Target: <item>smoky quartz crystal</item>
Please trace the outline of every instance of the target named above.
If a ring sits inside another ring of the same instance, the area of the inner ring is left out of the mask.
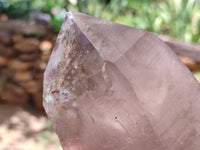
[[[190,71],[183,65],[169,47],[152,33],[86,15],[76,12],[68,12],[61,29],[44,75],[44,89],[43,94],[44,100],[43,105],[55,131],[59,137],[62,146],[64,150],[200,150],[200,87]]]

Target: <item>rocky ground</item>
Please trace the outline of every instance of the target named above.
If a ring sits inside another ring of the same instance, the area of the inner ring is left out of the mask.
[[[32,109],[27,108],[25,109],[20,107],[7,105],[0,105],[0,149],[3,150],[61,150],[61,148],[57,137],[55,133],[52,131],[50,123],[49,123],[47,118],[44,113],[36,111]]]

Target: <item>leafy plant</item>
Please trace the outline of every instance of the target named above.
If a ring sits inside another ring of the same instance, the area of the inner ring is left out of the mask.
[[[199,71],[195,73],[194,74],[195,78],[200,82],[200,71]]]
[[[49,22],[54,28],[57,33],[60,28],[66,14],[67,9],[81,12],[97,17],[128,25],[134,27],[142,29],[153,32],[159,34],[165,34],[177,38],[186,42],[193,43],[200,43],[200,2],[197,0],[139,0],[41,0],[0,0],[0,13],[5,13],[12,17],[26,17],[31,11],[36,10],[49,14],[50,17]]]
[[[1,93],[6,93],[6,79],[4,77],[0,76],[0,93],[3,92]]]
[[[30,0],[0,0],[0,13],[6,13],[8,15],[13,17],[14,18],[22,17],[26,17],[28,13],[29,14],[31,11],[31,5]]]
[[[39,135],[39,141],[40,139],[43,143],[45,147],[45,149],[49,149],[53,143],[54,146],[55,144],[57,148],[60,149],[61,149],[61,144],[60,146],[59,140],[56,134],[53,132],[50,121],[47,121],[46,126],[45,124],[46,130],[42,131]]]
[[[131,26],[133,26],[137,28],[143,29],[160,34],[166,34],[178,39],[182,40],[186,42],[195,43],[200,43],[200,13],[199,4],[197,0],[178,0],[156,1],[152,1],[142,0],[139,4],[139,2],[133,0],[129,0],[126,9],[127,9],[132,12],[132,22]]]

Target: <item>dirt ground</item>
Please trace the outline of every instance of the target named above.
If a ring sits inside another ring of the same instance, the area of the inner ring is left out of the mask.
[[[51,126],[47,118],[44,113],[28,108],[25,109],[18,106],[13,106],[0,104],[0,150],[62,150],[59,143],[58,139],[56,135],[52,130]]]

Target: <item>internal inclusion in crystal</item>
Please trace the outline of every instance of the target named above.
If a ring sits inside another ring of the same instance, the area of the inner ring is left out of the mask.
[[[60,100],[61,101],[68,101],[71,99],[75,99],[75,97],[81,95],[86,91],[94,90],[96,85],[96,84],[93,79],[92,79],[94,75],[101,73],[106,84],[105,93],[106,95],[110,96],[112,95],[114,91],[110,89],[112,86],[111,80],[109,78],[106,73],[105,67],[107,62],[101,59],[98,53],[85,36],[80,30],[74,23],[74,21],[71,12],[68,13],[69,24],[64,24],[60,32],[57,43],[56,44],[56,48],[60,48],[58,47],[62,44],[66,45],[62,49],[70,49],[64,51],[62,56],[67,56],[67,57],[63,59],[66,59],[66,65],[62,63],[58,64],[58,67],[54,68],[56,69],[51,72],[56,72],[56,74],[58,74],[60,66],[64,66],[68,68],[64,69],[66,68],[61,69],[63,76],[60,80],[64,79],[60,85],[60,89],[48,93],[52,96],[47,96],[47,100],[48,99],[50,99],[48,97],[55,97],[56,101]],[[67,37],[65,36],[70,37],[67,39],[63,37]],[[59,97],[54,95],[58,95],[59,92]],[[70,28],[67,31],[66,28]],[[65,26],[70,26],[68,27]],[[66,51],[67,53],[64,52]],[[59,58],[54,58],[57,59]]]

